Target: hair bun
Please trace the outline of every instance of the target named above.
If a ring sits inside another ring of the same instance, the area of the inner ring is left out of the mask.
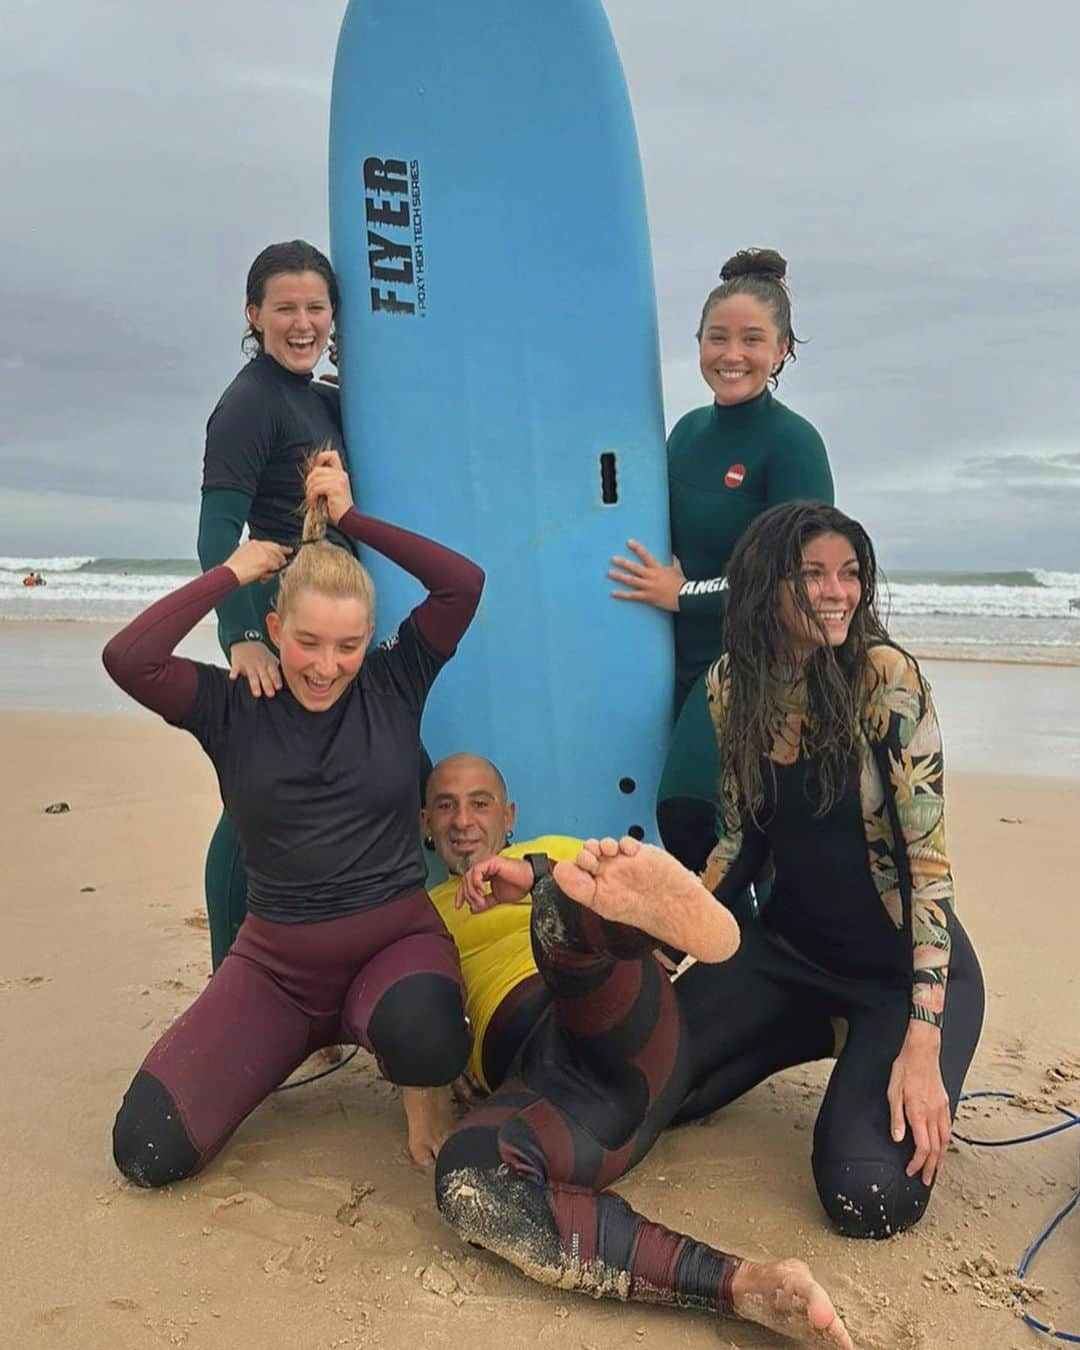
[[[787,261],[774,249],[755,248],[741,249],[725,261],[720,271],[720,279],[725,282],[741,276],[755,275],[769,278],[778,282],[783,282],[787,271]]]

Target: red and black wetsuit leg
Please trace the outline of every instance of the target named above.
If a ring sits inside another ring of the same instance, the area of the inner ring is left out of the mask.
[[[532,932],[534,956],[552,996],[552,1007],[526,1042],[502,1087],[462,1123],[441,1150],[436,1169],[436,1196],[442,1214],[465,1240],[485,1247],[532,1276],[596,1295],[729,1312],[737,1259],[646,1219],[605,1188],[641,1159],[674,1114],[686,1090],[690,1070],[682,1018],[668,977],[653,955],[654,939],[634,929],[605,921],[566,898],[549,877],[534,889]]]

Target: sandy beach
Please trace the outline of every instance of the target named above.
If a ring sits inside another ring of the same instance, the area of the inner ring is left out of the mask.
[[[684,1347],[767,1347],[781,1342],[749,1326],[689,1313],[607,1304],[541,1288],[455,1239],[434,1210],[430,1180],[406,1159],[395,1093],[361,1055],[340,1073],[264,1104],[202,1176],[161,1193],[140,1192],[121,1180],[110,1162],[109,1131],[122,1091],[150,1043],[198,991],[209,972],[200,867],[218,805],[211,771],[194,741],[145,716],[104,717],[0,712],[5,758],[4,950],[0,963],[0,1040],[5,1088],[0,1137],[4,1158],[4,1344],[19,1347],[355,1348],[467,1344],[483,1350],[539,1344],[598,1350],[647,1343]],[[928,1217],[914,1233],[880,1244],[845,1242],[825,1227],[808,1171],[810,1131],[826,1064],[784,1074],[702,1125],[671,1132],[620,1189],[634,1205],[668,1224],[751,1256],[806,1256],[835,1295],[864,1350],[956,1346],[1025,1347],[1038,1341],[1011,1313],[1009,1274],[1024,1247],[1076,1184],[1076,1132],[1020,1149],[982,1150],[955,1145]],[[1023,1091],[1026,1104],[964,1112],[972,1132],[1011,1134],[1046,1125],[1051,1100],[1080,1108],[1077,1020],[1080,923],[1073,880],[1080,780],[960,774],[949,780],[950,832],[963,915],[983,960],[989,992],[987,1026],[969,1085]],[[1035,1264],[1033,1308],[1065,1328],[1080,1327],[1080,1278],[1074,1217]],[[43,812],[58,799],[70,803],[65,815]]]

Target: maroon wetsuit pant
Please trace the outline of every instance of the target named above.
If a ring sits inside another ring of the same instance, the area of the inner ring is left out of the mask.
[[[313,1051],[329,1044],[353,1043],[372,1051],[390,1081],[409,1087],[449,1084],[462,1070],[470,1048],[457,950],[425,891],[417,891],[380,906],[339,919],[309,924],[281,924],[248,915],[232,948],[199,997],[153,1047],[128,1090],[113,1129],[114,1158],[123,1173],[140,1186],[164,1185],[198,1171],[214,1156],[245,1117]]]
[[[536,1278],[594,1295],[730,1312],[736,1259],[646,1219],[606,1188],[640,1160],[676,1112],[689,1085],[690,1067],[685,1029],[672,984],[652,952],[655,940],[634,929],[605,921],[566,898],[550,877],[533,888],[532,951],[553,1000],[512,1062],[502,1086],[462,1123],[441,1149],[436,1168],[436,1195],[441,1212],[463,1239],[489,1249]]]

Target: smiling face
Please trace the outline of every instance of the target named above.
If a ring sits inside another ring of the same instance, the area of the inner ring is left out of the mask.
[[[333,598],[307,588],[293,597],[284,618],[272,610],[266,615],[269,635],[278,648],[282,675],[290,691],[303,707],[312,712],[324,712],[336,703],[360,671],[373,631],[369,607],[363,600],[355,598]]]
[[[276,273],[266,280],[261,304],[248,306],[246,312],[249,323],[262,340],[262,349],[288,371],[299,374],[310,374],[318,362],[327,343],[333,318],[330,296],[325,278],[313,270],[296,273]]]
[[[780,582],[778,597],[780,617],[787,631],[793,652],[803,660],[817,648],[823,646],[840,647],[846,641],[852,620],[862,598],[859,563],[854,548],[846,537],[837,533],[824,533],[813,538],[804,545],[800,573],[814,619],[806,614],[800,604],[792,581]]]
[[[700,371],[720,406],[730,406],[749,401],[761,394],[773,373],[782,363],[789,347],[787,339],[781,339],[772,311],[766,303],[749,294],[734,294],[713,303],[704,317],[699,344]]]
[[[426,786],[426,804],[421,813],[422,826],[431,837],[436,851],[451,874],[462,875],[474,864],[485,861],[504,849],[515,818],[515,804],[507,802],[505,787],[491,764],[479,756],[460,754],[445,759],[433,769]]]

